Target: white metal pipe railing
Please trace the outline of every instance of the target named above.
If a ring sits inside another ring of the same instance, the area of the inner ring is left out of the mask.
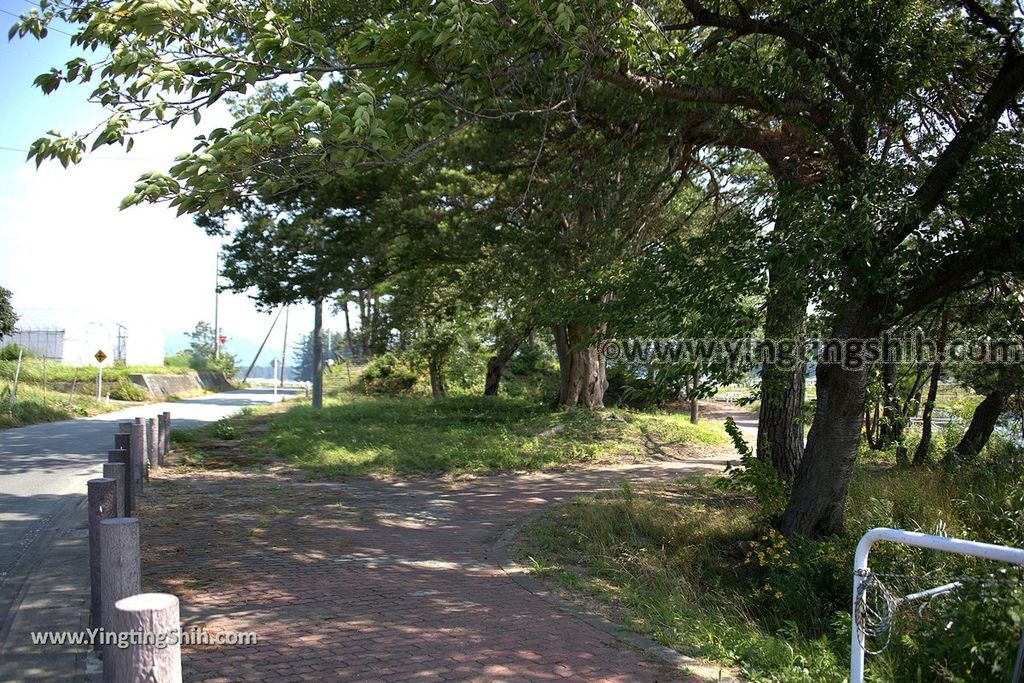
[[[970,556],[1024,566],[1024,549],[1015,548],[953,538],[925,534],[889,528],[876,528],[870,530],[862,536],[856,549],[854,563],[851,641],[850,683],[863,683],[865,651],[859,635],[856,617],[857,603],[861,585],[869,569],[868,561],[871,548],[876,542],[885,541],[944,552]],[[906,600],[919,599],[956,589],[955,583],[907,596]]]

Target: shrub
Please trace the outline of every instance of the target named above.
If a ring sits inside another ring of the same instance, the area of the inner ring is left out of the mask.
[[[361,379],[365,393],[392,396],[397,396],[411,393],[418,380],[418,374],[409,358],[403,358],[393,352],[388,352],[371,360],[361,375]]]
[[[164,360],[164,364],[166,367],[179,368],[185,369],[190,368],[190,357],[187,351],[180,351],[171,356],[166,356]]]
[[[147,392],[141,387],[124,377],[119,377],[115,386],[110,392],[110,397],[116,400],[142,402],[146,400],[148,396]]]
[[[227,420],[219,420],[212,427],[211,433],[215,438],[225,440],[235,440],[239,438],[239,434],[237,428]]]
[[[8,343],[0,348],[0,360],[17,361],[19,356],[19,352],[23,353],[22,359],[32,357],[32,354],[25,348],[15,343]]]
[[[637,373],[635,369],[621,363],[609,364],[606,376],[608,384],[606,391],[606,400],[637,409],[642,409],[659,407],[670,401],[678,399],[685,384],[683,374],[678,368],[666,366],[660,367],[652,374],[652,367],[647,367],[643,376]]]
[[[726,467],[727,476],[719,481],[723,487],[746,491],[753,495],[759,506],[759,518],[762,522],[770,524],[780,517],[784,511],[789,497],[789,489],[769,463],[757,459],[746,442],[740,430],[731,416],[726,419],[725,429],[732,441],[734,447],[740,456],[740,462],[738,466],[729,463]]]

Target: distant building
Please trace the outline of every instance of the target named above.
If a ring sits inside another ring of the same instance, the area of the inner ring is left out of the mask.
[[[102,350],[107,357],[106,364],[123,363],[130,365],[162,366],[164,362],[164,344],[163,333],[158,326],[137,321],[104,319],[94,313],[82,311],[55,309],[28,309],[19,312],[18,327],[13,334],[3,339],[3,344],[16,343],[38,356],[69,365],[96,365],[95,354]]]

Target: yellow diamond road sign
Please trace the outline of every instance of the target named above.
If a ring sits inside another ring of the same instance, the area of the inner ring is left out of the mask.
[[[107,356],[103,350],[98,350],[94,356],[98,363],[102,363],[106,360]]]

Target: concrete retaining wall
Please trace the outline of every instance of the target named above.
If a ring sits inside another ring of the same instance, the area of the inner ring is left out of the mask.
[[[153,397],[159,398],[199,391],[218,391],[230,389],[232,386],[223,372],[199,372],[191,371],[186,374],[174,375],[150,374],[135,374],[129,375],[129,379],[135,384],[143,388]]]

